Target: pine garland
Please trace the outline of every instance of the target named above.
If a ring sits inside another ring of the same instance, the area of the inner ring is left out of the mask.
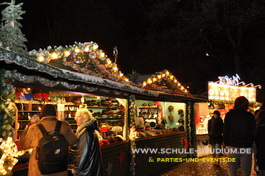
[[[15,110],[14,103],[11,103],[14,98],[14,88],[12,84],[13,80],[12,82],[11,75],[14,74],[10,72],[12,71],[4,70],[0,70],[0,125],[0,137],[6,140],[9,136],[12,137],[14,136],[14,129],[12,126],[15,120]]]

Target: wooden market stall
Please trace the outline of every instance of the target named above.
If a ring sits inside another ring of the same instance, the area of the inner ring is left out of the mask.
[[[135,171],[136,175],[143,173],[146,175],[153,175],[181,162],[185,162],[186,157],[196,157],[196,152],[191,152],[190,149],[196,150],[196,140],[194,114],[194,103],[197,102],[206,101],[206,100],[197,98],[189,93],[187,89],[178,81],[176,77],[167,70],[163,70],[154,74],[143,81],[139,80],[141,83],[143,88],[152,91],[159,92],[158,97],[146,97],[136,96],[136,113],[135,117],[138,118],[143,119],[145,126],[145,130],[143,130],[137,119],[133,123],[138,131],[138,137],[135,141],[135,149],[153,149],[157,151],[154,153],[150,152],[146,153],[141,152],[135,155]],[[151,126],[151,130],[147,128]]]
[[[93,68],[85,70],[81,68],[81,62],[74,59],[79,59],[81,52],[77,56],[75,50],[70,50],[74,52],[67,57],[67,63],[71,65],[68,66],[62,64],[64,58],[56,60],[53,64],[49,57],[55,58],[52,51],[47,57],[50,63],[44,60],[45,63],[38,61],[34,58],[24,57],[12,52],[0,48],[0,69],[6,77],[3,81],[8,80],[15,89],[15,100],[18,110],[18,115],[15,120],[16,137],[19,139],[19,133],[23,131],[25,127],[29,123],[32,116],[39,113],[42,105],[46,103],[57,105],[58,117],[62,120],[67,120],[72,126],[74,131],[76,128],[75,122],[73,117],[77,108],[84,106],[93,111],[93,115],[97,118],[102,127],[108,128],[108,130],[103,132],[106,139],[102,145],[102,150],[104,169],[104,175],[111,173],[118,175],[128,175],[130,165],[129,158],[129,143],[127,137],[128,129],[128,97],[132,94],[139,94],[147,96],[157,94],[132,85],[127,78],[121,75],[122,73],[118,71],[117,65],[112,63],[109,59],[102,56],[102,51],[95,47],[96,43],[89,43],[91,50],[90,52],[82,51],[84,55],[83,59],[88,59],[87,68],[89,64]],[[22,161],[22,165],[14,167],[13,175],[21,175],[26,173],[27,164]],[[105,64],[99,63],[99,59],[106,62]],[[108,137],[114,133],[116,135],[112,138]],[[77,45],[71,46],[76,49]],[[115,126],[116,131],[111,129]],[[41,59],[37,55],[36,59]],[[81,70],[86,72],[85,74],[80,71]],[[98,73],[101,71],[106,71],[103,73]],[[61,65],[63,68],[58,67]]]
[[[48,103],[56,105],[59,119],[68,121],[72,126],[74,131],[77,128],[73,118],[77,108],[85,107],[92,111],[94,116],[98,119],[100,125],[99,129],[104,139],[102,143],[102,152],[104,175],[125,175],[146,173],[146,175],[154,173],[162,170],[179,162],[157,163],[148,162],[148,157],[155,157],[155,155],[144,154],[132,155],[131,150],[137,148],[153,147],[154,148],[194,148],[196,139],[193,109],[194,102],[204,101],[193,96],[178,82],[174,76],[167,71],[162,73],[160,81],[150,83],[149,79],[141,85],[137,85],[129,81],[119,70],[116,64],[112,62],[94,42],[89,42],[85,43],[75,43],[73,46],[50,48],[30,52],[30,57],[26,57],[0,48],[0,70],[4,76],[2,81],[13,86],[17,111],[14,128],[15,128],[15,135],[19,140],[19,135],[29,123],[32,116],[39,113],[42,105]],[[145,119],[150,128],[149,136],[143,133],[138,132],[136,141],[130,137],[130,130],[135,126],[136,118],[144,115],[145,110],[152,110],[157,117]],[[13,175],[22,175],[27,173],[27,162],[24,157],[13,169]],[[187,154],[181,154],[173,155],[165,154],[158,157],[174,157],[185,158],[191,156]],[[173,126],[161,126],[161,121],[166,116],[164,122],[169,123]],[[161,117],[161,113],[161,107],[165,116]],[[171,105],[175,110],[168,110]],[[176,113],[180,108],[183,113]],[[182,129],[177,129],[182,122]],[[151,78],[159,77],[160,73]],[[180,119],[184,120],[180,122],[174,120]],[[147,102],[147,107],[143,104]]]
[[[208,82],[208,103],[195,103],[195,117],[196,129],[198,149],[206,149],[201,151],[209,151],[209,152],[198,153],[200,157],[201,156],[209,155],[210,151],[211,147],[209,142],[208,129],[207,131],[208,120],[211,118],[214,111],[217,110],[219,111],[223,120],[224,120],[226,114],[229,110],[233,108],[234,102],[237,97],[241,96],[245,96],[249,100],[250,104],[249,111],[254,113],[255,109],[256,99],[256,88],[262,89],[260,85],[255,85],[252,83],[246,84],[243,80],[242,82],[237,74],[231,77],[225,76],[219,76],[217,81],[212,81]]]

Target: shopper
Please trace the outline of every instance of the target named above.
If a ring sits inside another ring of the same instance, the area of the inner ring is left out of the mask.
[[[263,110],[261,110],[257,115],[257,123],[255,136],[256,152],[256,156],[258,168],[259,176],[265,176],[265,150],[264,152],[265,146],[265,111]]]
[[[38,164],[38,160],[36,159],[37,155],[37,147],[39,143],[39,140],[43,137],[42,133],[37,125],[37,123],[33,124],[31,124],[31,126],[25,130],[21,137],[20,143],[21,149],[26,149],[33,148],[32,154],[30,156],[28,174],[28,176],[42,176],[39,169]],[[56,112],[55,106],[50,104],[47,104],[42,107],[41,114],[41,119],[39,123],[41,123],[45,129],[49,132],[54,130],[57,123]],[[60,130],[60,134],[63,134],[67,141],[68,141],[69,145],[73,145],[75,143],[77,139],[69,124],[70,123],[63,121],[65,122],[62,122]],[[65,176],[69,175],[67,170],[65,171],[53,174],[49,174],[49,176]]]
[[[255,123],[255,119],[254,115],[247,111],[249,106],[249,102],[247,98],[243,96],[239,96],[241,97],[236,98],[233,109],[232,109],[226,114],[224,122],[224,143],[227,147],[229,152],[228,155],[229,158],[235,158],[235,162],[228,162],[229,170],[229,176],[236,176],[239,165],[241,166],[241,170],[242,176],[249,176],[251,172],[252,156],[252,146],[254,141]]]
[[[77,176],[99,176],[103,175],[102,164],[102,160],[99,142],[99,138],[101,138],[100,134],[99,133],[96,129],[98,128],[98,124],[96,120],[92,115],[87,109],[79,109],[76,113],[75,118],[78,128],[77,127],[76,135],[78,139],[76,145],[77,143],[77,149],[74,153],[75,157],[74,164],[74,168],[72,171],[73,174]]]
[[[220,112],[217,110],[213,112],[213,116],[212,117],[208,122],[208,131],[210,143],[212,147],[213,158],[216,158],[218,161],[218,162],[214,162],[215,167],[216,166],[219,166],[219,160],[217,159],[220,158],[220,150],[218,151],[217,149],[221,149],[222,141],[223,135],[222,137],[223,131],[223,121],[220,116]]]
[[[261,107],[257,110],[254,112],[255,118],[261,110],[265,110],[265,103],[262,103]]]

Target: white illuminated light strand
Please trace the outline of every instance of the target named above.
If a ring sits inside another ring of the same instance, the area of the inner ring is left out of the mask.
[[[37,61],[39,62],[48,63],[52,60],[61,59],[67,57],[69,57],[71,54],[76,55],[73,53],[84,53],[82,52],[90,53],[94,52],[98,58],[99,58],[106,61],[106,65],[105,63],[106,68],[111,68],[115,72],[120,72],[119,77],[120,77],[126,82],[130,82],[130,80],[121,73],[118,68],[116,64],[117,63],[112,63],[111,61],[104,52],[100,49],[97,48],[99,48],[98,44],[92,41],[91,42],[87,42],[83,43],[79,42],[80,43],[75,42],[75,44],[71,46],[65,46],[65,48],[61,47],[63,46],[56,47],[55,46],[53,50],[50,46],[48,48],[43,50],[41,49],[38,51],[34,50],[29,52],[29,54],[35,56]]]
[[[209,99],[216,100],[233,100],[229,97],[225,96],[214,96],[214,89],[218,89],[223,88],[229,89],[230,88],[234,90],[237,89],[236,91],[241,90],[244,92],[248,92],[241,95],[241,96],[245,96],[251,101],[255,101],[255,98],[251,98],[255,96],[256,92],[255,86],[256,87],[261,88],[261,86],[259,85],[254,86],[254,84],[252,83],[250,83],[244,86],[245,87],[239,86],[224,84],[219,84],[215,82],[210,82],[208,83],[209,87],[212,86],[212,87],[213,88],[208,90],[209,95]],[[229,90],[227,94],[226,92],[228,91],[225,91],[225,94],[229,95]],[[246,87],[247,86],[251,85],[250,86],[252,87]]]
[[[150,78],[146,79],[142,84],[143,87],[145,87],[149,84],[155,83],[160,81],[161,79],[166,78],[172,81],[172,83],[176,85],[179,89],[180,90],[183,92],[187,93],[188,91],[187,89],[178,82],[174,75],[173,75],[167,70],[163,70],[163,71],[158,73],[158,74],[155,75]]]

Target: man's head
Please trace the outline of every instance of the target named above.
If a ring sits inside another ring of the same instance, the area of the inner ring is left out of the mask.
[[[213,115],[215,118],[220,117],[220,112],[217,110],[213,112]]]
[[[247,110],[249,106],[249,102],[247,98],[244,96],[239,96],[241,97],[237,97],[234,104],[234,109],[237,110]]]
[[[42,108],[41,113],[41,117],[52,116],[56,116],[56,109],[54,105],[50,104],[45,104]]]

